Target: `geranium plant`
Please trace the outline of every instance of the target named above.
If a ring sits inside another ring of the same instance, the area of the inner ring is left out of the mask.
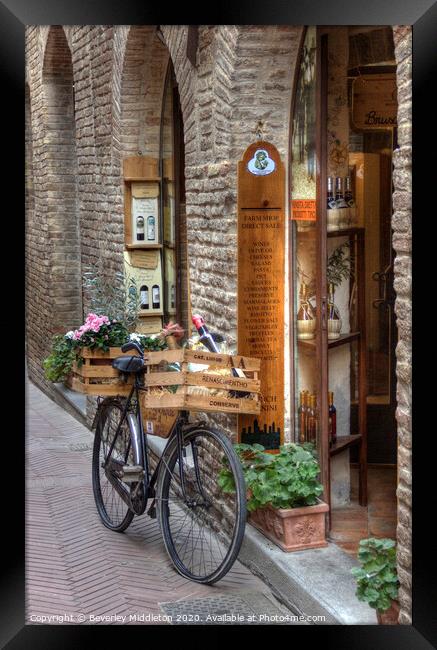
[[[293,444],[286,444],[281,446],[277,454],[268,453],[262,445],[256,444],[250,445],[241,443],[234,446],[242,466],[249,498],[247,504],[248,511],[252,511],[269,505],[278,509],[285,509],[315,505],[323,489],[318,479],[320,468],[312,447],[308,442],[304,445]],[[231,474],[226,467],[221,471],[220,480],[221,487],[226,493],[235,491]]]
[[[393,602],[398,599],[398,581],[396,565],[396,545],[394,540],[385,538],[368,538],[360,540],[358,555],[361,567],[353,567],[351,571],[357,582],[356,596],[361,601],[367,602],[369,606],[381,612],[388,610]]]

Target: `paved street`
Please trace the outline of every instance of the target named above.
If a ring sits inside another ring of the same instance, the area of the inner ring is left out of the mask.
[[[214,586],[196,585],[175,573],[167,557],[157,522],[146,516],[136,517],[125,533],[115,533],[105,528],[98,518],[92,493],[91,474],[92,433],[29,382],[27,396],[26,497],[26,623],[142,624],[170,622],[164,616],[173,616],[172,623],[200,623],[190,616],[222,616],[234,612],[278,615],[291,614],[274,597],[267,586],[238,562],[224,579]],[[204,622],[221,622],[221,618],[213,620]]]

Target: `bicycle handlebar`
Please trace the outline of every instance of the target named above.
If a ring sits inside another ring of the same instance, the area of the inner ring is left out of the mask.
[[[139,354],[142,358],[144,355],[144,351],[139,344],[134,341],[131,341],[126,343],[121,346],[121,349],[123,353],[130,351],[130,350],[135,349]]]

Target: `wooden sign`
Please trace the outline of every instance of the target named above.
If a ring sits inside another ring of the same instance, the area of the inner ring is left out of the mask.
[[[387,129],[397,127],[397,95],[396,78],[394,74],[387,74],[383,75],[361,75],[353,81],[352,120],[356,128],[367,130],[370,129]]]
[[[291,219],[294,220],[312,221],[316,221],[316,200],[303,200],[297,199],[291,201]]]
[[[238,164],[238,354],[261,359],[261,413],[257,415],[239,415],[238,420],[239,441],[251,444],[256,442],[268,449],[277,449],[283,440],[284,416],[284,267],[285,221],[284,205],[285,195],[285,171],[277,149],[267,142],[259,141],[249,146]]]

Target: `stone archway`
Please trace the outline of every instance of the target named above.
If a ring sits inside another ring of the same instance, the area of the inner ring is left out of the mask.
[[[79,224],[77,210],[77,200],[76,179],[77,174],[73,69],[71,52],[62,26],[52,26],[49,31],[44,58],[42,75],[44,102],[43,114],[45,134],[44,151],[44,167],[46,198],[47,203],[48,251],[50,258],[50,281],[49,292],[52,311],[50,318],[53,332],[63,332],[79,325],[82,321],[82,298]]]

